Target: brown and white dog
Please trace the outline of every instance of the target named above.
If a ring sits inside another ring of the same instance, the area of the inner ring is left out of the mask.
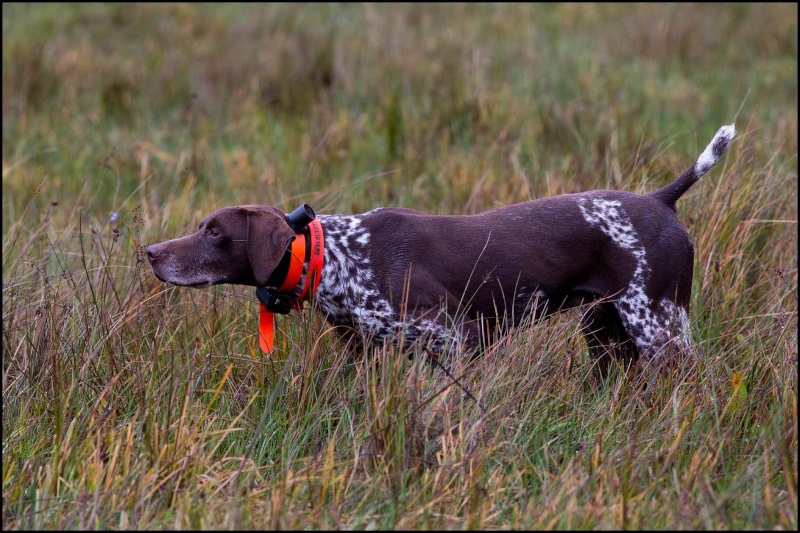
[[[320,281],[313,296],[313,306],[359,347],[401,340],[406,346],[421,341],[430,353],[456,352],[478,348],[483,335],[501,325],[516,325],[527,317],[540,318],[576,306],[590,303],[580,321],[592,354],[604,360],[613,354],[653,361],[676,351],[691,353],[689,311],[694,249],[690,237],[676,216],[675,202],[721,158],[735,134],[734,125],[721,127],[707,148],[687,171],[668,186],[646,195],[610,190],[597,190],[519,203],[468,216],[433,216],[402,208],[379,208],[360,215],[319,215],[324,237],[324,259]],[[147,254],[155,275],[164,282],[198,288],[225,283],[263,287],[275,293],[286,275],[284,265],[297,232],[288,225],[284,212],[271,206],[245,205],[219,209],[204,220],[195,234],[147,247]]]

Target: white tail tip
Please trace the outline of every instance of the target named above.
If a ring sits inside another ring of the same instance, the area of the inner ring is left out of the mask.
[[[695,164],[695,172],[698,178],[703,175],[711,168],[715,165],[726,151],[730,142],[735,137],[735,124],[722,126],[715,135],[711,142],[704,151],[698,158]]]

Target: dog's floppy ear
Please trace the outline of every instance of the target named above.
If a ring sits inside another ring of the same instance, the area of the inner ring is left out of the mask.
[[[256,286],[264,286],[279,263],[296,235],[282,216],[266,212],[249,211],[247,215],[248,223],[247,254],[255,281]]]

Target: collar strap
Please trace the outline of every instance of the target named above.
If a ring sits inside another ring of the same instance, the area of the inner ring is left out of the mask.
[[[281,266],[288,261],[285,277],[282,282],[274,282],[279,287],[277,291],[272,291],[264,287],[258,287],[255,292],[260,302],[259,315],[259,346],[264,353],[270,353],[274,347],[274,313],[287,314],[293,309],[302,310],[302,302],[312,298],[320,282],[324,255],[324,236],[320,222],[314,218],[306,228],[299,232],[281,262]]]

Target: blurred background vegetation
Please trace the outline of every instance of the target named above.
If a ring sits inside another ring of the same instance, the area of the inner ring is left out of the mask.
[[[191,5],[16,4],[3,6],[3,163],[16,172],[3,174],[4,208],[26,204],[43,179],[45,192],[39,200],[84,203],[98,218],[140,202],[151,215],[176,195],[189,194],[198,209],[249,202],[291,207],[300,201],[319,198],[313,205],[323,211],[359,212],[381,205],[399,205],[437,213],[466,213],[543,195],[601,187],[634,189],[646,180],[648,189],[663,185],[685,169],[719,126],[736,118],[749,143],[780,142],[780,156],[795,157],[797,144],[797,47],[796,6],[763,4],[605,5],[446,4],[420,5],[347,4]]]
[[[797,4],[2,4],[3,466],[3,528],[688,528],[797,529]],[[706,357],[690,374],[640,387],[623,371],[595,384],[574,313],[519,332],[470,368],[453,367],[488,408],[484,413],[445,377],[391,352],[351,362],[320,318],[309,313],[281,321],[281,359],[262,359],[255,344],[255,300],[251,290],[224,286],[202,291],[168,288],[153,277],[142,254],[143,246],[190,232],[212,211],[228,204],[263,203],[289,210],[306,201],[321,213],[358,213],[380,206],[401,206],[438,214],[467,214],[529,199],[601,187],[645,193],[668,183],[692,164],[720,126],[735,121],[738,134],[728,155],[678,203],[679,216],[697,245],[692,307],[693,338]]]

